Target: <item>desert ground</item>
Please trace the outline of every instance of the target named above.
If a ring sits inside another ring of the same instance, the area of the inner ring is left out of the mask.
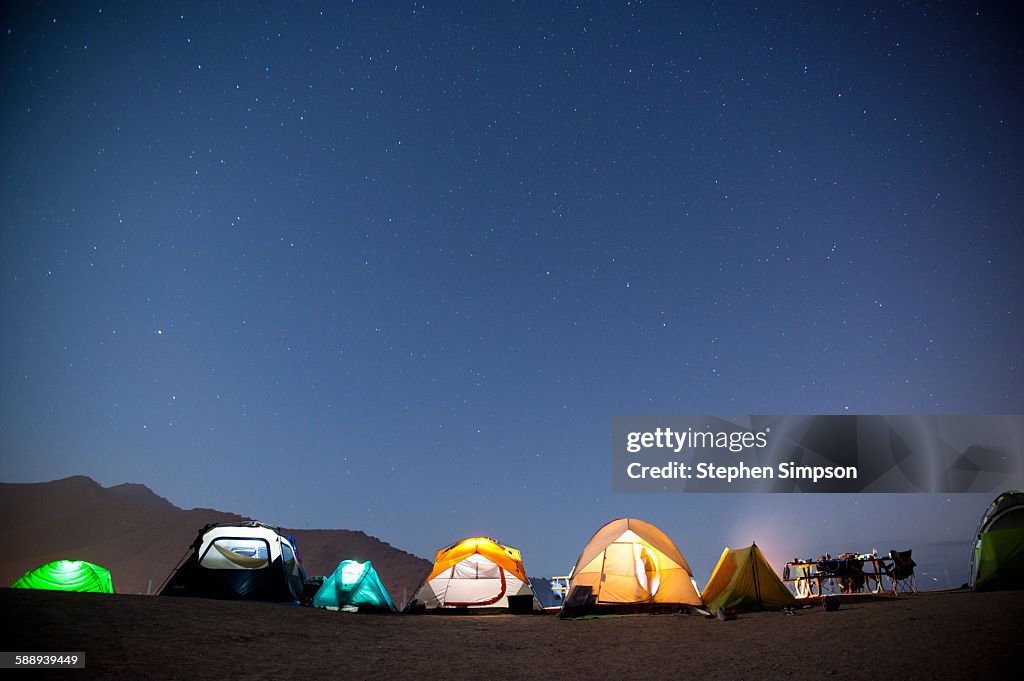
[[[927,593],[874,602],[844,602],[835,613],[812,606],[790,613],[745,613],[728,622],[696,615],[650,615],[562,621],[551,615],[437,616],[347,614],[288,605],[158,597],[5,590],[0,590],[0,609],[5,623],[2,650],[29,652],[82,651],[86,656],[86,670],[32,671],[31,675],[112,679],[329,679],[441,678],[445,679],[630,678],[772,679],[777,678],[916,679],[988,679],[1021,667],[1024,657],[1020,643],[1024,591],[980,593],[962,591]]]

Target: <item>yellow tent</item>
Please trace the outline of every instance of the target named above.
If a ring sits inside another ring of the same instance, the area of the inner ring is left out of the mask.
[[[701,606],[702,601],[688,564],[673,542],[655,526],[636,519],[622,518],[610,522],[597,531],[584,548],[573,570],[571,583],[562,608],[562,616],[574,616],[599,612],[645,612],[659,610],[677,610],[685,606]]]
[[[406,608],[410,611],[440,611],[462,609],[478,612],[487,611],[540,611],[542,607],[536,598],[525,571],[519,551],[483,536],[463,540],[438,551],[432,569]]]
[[[703,593],[704,600],[710,610],[729,609],[757,610],[762,609],[779,609],[796,604],[794,596],[772,569],[757,546],[752,543],[749,547],[733,550],[726,547],[721,556]]]

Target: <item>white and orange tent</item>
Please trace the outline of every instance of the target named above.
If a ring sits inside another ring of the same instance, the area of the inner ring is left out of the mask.
[[[416,592],[406,609],[410,612],[427,612],[464,611],[477,613],[488,612],[524,612],[541,611],[542,607],[536,597],[525,571],[520,553],[517,549],[502,545],[490,538],[475,537],[463,540],[438,551],[431,571]]]
[[[675,611],[704,605],[687,562],[671,539],[655,526],[637,519],[621,518],[610,522],[597,531],[584,548],[573,570],[571,582],[560,615],[570,617],[605,612],[632,612]]]

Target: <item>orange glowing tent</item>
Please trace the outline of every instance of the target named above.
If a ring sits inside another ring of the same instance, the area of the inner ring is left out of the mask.
[[[542,610],[526,574],[520,553],[517,549],[503,545],[490,538],[476,537],[463,540],[438,551],[432,569],[415,594],[406,609],[411,612],[424,611],[525,612]]]
[[[687,562],[671,539],[655,526],[637,519],[621,518],[610,522],[597,531],[584,548],[573,570],[571,582],[560,615],[564,618],[604,612],[637,612],[678,611],[691,606],[698,607],[704,605]]]

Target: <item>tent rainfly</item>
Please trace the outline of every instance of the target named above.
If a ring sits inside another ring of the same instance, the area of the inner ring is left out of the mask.
[[[344,559],[324,582],[314,597],[313,606],[353,612],[392,612],[396,609],[387,591],[370,561],[362,562]]]
[[[13,584],[12,588],[82,592],[115,593],[110,571],[98,565],[82,560],[57,560],[34,569],[27,572]]]
[[[519,551],[485,537],[476,537],[463,540],[438,551],[432,569],[406,607],[406,612],[470,612],[475,614],[509,612],[515,613],[538,612],[543,610],[527,577]]]
[[[765,610],[780,609],[796,605],[796,599],[767,562],[757,545],[753,543],[748,547],[735,550],[726,547],[721,556],[702,595],[705,603],[711,611],[736,609],[743,610]]]
[[[279,529],[253,521],[234,524],[215,524],[202,528],[187,554],[167,579],[158,594],[162,596],[190,596],[223,599],[297,602],[302,600],[305,578],[301,562],[292,540],[282,535]]]
[[[573,570],[570,585],[560,613],[560,617],[573,617],[598,613],[675,611],[704,605],[687,562],[671,539],[655,526],[637,519],[621,518],[612,521],[600,528],[584,547]]]
[[[1015,490],[1002,493],[992,502],[981,519],[977,530],[970,566],[970,586],[977,590],[1024,588],[1024,490]]]

